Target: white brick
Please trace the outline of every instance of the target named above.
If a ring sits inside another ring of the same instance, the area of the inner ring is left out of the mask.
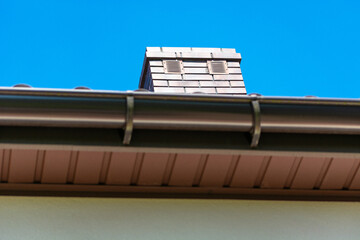
[[[227,62],[227,64],[229,68],[236,67],[240,67],[240,63],[238,62]]]
[[[152,79],[157,80],[181,80],[182,78],[180,74],[152,74]]]
[[[220,94],[246,94],[246,89],[244,88],[217,88],[217,92]]]
[[[167,58],[176,58],[176,56],[174,52],[146,52],[146,57],[151,58],[158,58],[162,59]]]
[[[186,67],[207,67],[207,63],[206,61],[202,62],[193,62],[183,61],[183,66]]]
[[[147,47],[146,50],[148,52],[160,52],[161,51],[160,47]]]
[[[229,87],[230,85],[228,81],[200,81],[200,86],[203,87]]]
[[[220,52],[218,53],[214,53],[212,54],[214,59],[239,59],[239,60],[241,59],[241,55],[238,53],[230,53],[224,52]]]
[[[154,87],[154,92],[163,93],[184,93],[184,88],[178,88],[162,87]]]
[[[172,87],[199,87],[199,82],[197,81],[169,81],[169,86]]]
[[[243,80],[243,76],[241,74],[239,75],[214,75],[214,80]]]
[[[221,48],[222,52],[231,53],[236,53],[236,49],[232,48]]]
[[[211,53],[205,52],[183,52],[182,54],[181,52],[181,57],[184,58],[191,58],[189,59],[193,58],[195,59],[197,58],[202,59],[207,58],[211,58]]]
[[[244,87],[245,85],[244,86],[244,81],[230,81],[231,86],[236,87]]]
[[[239,68],[228,68],[228,72],[231,74],[241,74],[241,69]]]
[[[186,93],[202,92],[203,93],[216,93],[215,88],[185,88]]]
[[[197,52],[220,52],[221,50],[221,48],[192,48],[192,51]]]
[[[153,80],[153,84],[155,87],[160,86],[158,87],[163,86],[167,87],[168,85],[168,81],[164,80]]]
[[[162,51],[165,52],[191,52],[191,48],[189,47],[162,47]]]
[[[153,73],[164,73],[164,68],[162,67],[150,67],[150,71]]]
[[[212,76],[210,75],[196,75],[186,74],[183,76],[185,80],[213,80]]]
[[[184,68],[185,73],[200,73],[198,74],[205,73],[209,73],[208,68]]]
[[[163,65],[162,61],[149,61],[151,67],[152,66],[163,66]]]

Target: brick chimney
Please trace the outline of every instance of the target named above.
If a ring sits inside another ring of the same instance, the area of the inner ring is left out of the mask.
[[[200,93],[219,94],[246,95],[246,91],[240,67],[241,55],[233,49],[219,48],[184,48],[162,47],[147,47],[142,71],[140,81],[139,87],[158,93]]]

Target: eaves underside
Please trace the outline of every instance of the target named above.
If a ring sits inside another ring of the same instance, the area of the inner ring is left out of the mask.
[[[203,121],[200,115],[192,115],[182,119],[184,129],[171,129],[173,125],[169,124],[163,128],[156,122],[146,127],[136,128],[135,123],[129,144],[123,143],[126,110],[125,101],[107,101],[106,94],[90,92],[85,100],[77,101],[68,108],[61,107],[77,98],[76,94],[70,97],[63,92],[55,98],[51,96],[51,91],[45,92],[27,102],[31,108],[24,108],[23,98],[30,92],[2,95],[1,108],[6,111],[5,117],[15,117],[11,108],[24,111],[16,114],[24,114],[28,117],[32,115],[31,109],[44,108],[41,117],[34,112],[33,116],[45,119],[50,125],[43,126],[22,115],[16,124],[0,124],[0,150],[1,154],[0,189],[2,194],[67,195],[181,197],[277,199],[289,199],[358,200],[360,185],[359,125],[357,121],[359,101],[343,100],[289,99],[285,109],[294,103],[305,123],[302,127],[294,128],[287,132],[265,130],[261,134],[259,144],[254,148],[250,147],[252,120],[250,98],[245,96],[242,110],[232,115],[234,105],[209,105],[210,110],[218,109],[222,115],[211,115],[217,122],[223,116],[228,116],[227,126],[223,127],[220,122],[215,124]],[[188,96],[178,96],[179,101],[173,103],[181,113],[186,112],[186,107],[191,106],[194,113],[198,111],[208,113],[194,98],[211,100],[222,99],[226,102],[232,102],[235,97]],[[67,110],[83,106],[83,103],[93,103],[93,108],[85,105],[85,110],[76,113],[81,121],[93,118],[95,126],[61,125],[61,118],[69,120],[71,116]],[[327,116],[333,116],[337,121],[328,120],[329,126],[335,126],[333,133],[320,131],[312,133],[313,128],[306,128],[310,117],[309,113],[314,113],[315,126]],[[264,109],[280,112],[274,119],[268,112],[264,120],[271,123],[287,116],[275,107],[284,104],[280,99],[273,98],[269,109],[264,104]],[[177,96],[154,95],[154,100],[149,93],[148,99],[143,107],[148,103],[157,105],[152,108],[159,118],[163,104],[156,102],[156,97],[165,97],[165,101],[175,101]],[[45,110],[54,107],[52,114],[58,114],[59,121],[52,122]],[[189,127],[190,117],[195,117],[200,122],[199,129]],[[137,115],[140,119],[149,119],[150,113],[145,110]],[[104,119],[114,119],[113,123],[104,127],[98,125]],[[234,124],[233,120],[240,116],[241,125]],[[12,99],[10,108],[5,106],[7,99]],[[334,109],[339,110],[343,115],[330,112]],[[41,96],[47,96],[47,104],[42,101]],[[315,114],[323,109],[328,109],[330,115],[325,111]],[[237,128],[237,130],[225,129],[229,126]],[[113,111],[115,107],[120,109],[120,113]],[[189,105],[189,99],[195,103]],[[296,100],[302,103],[296,106]],[[50,126],[58,123],[62,126]],[[182,105],[184,98],[186,103]]]

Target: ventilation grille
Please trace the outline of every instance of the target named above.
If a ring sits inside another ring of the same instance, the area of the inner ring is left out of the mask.
[[[165,73],[174,74],[182,74],[183,72],[183,70],[182,61],[176,61],[166,60],[168,61],[164,61],[164,69]]]
[[[226,61],[208,61],[208,66],[210,75],[211,74],[228,74],[228,70],[227,66]]]

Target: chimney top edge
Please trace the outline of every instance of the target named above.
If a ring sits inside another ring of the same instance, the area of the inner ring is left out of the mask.
[[[188,47],[147,47],[146,50],[146,52],[164,52],[168,53],[173,52],[188,52],[199,53],[197,52],[206,53],[236,53],[236,49],[232,48],[206,48]]]

